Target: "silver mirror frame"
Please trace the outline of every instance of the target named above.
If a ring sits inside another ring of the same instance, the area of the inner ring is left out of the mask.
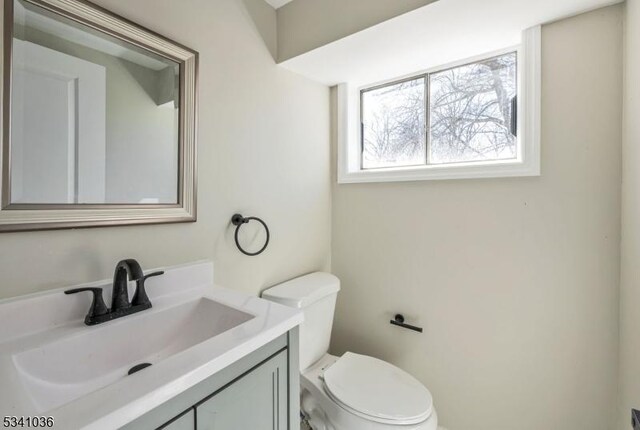
[[[98,205],[78,204],[61,205],[51,204],[10,204],[10,193],[11,89],[11,73],[13,26],[13,10],[14,0],[4,0],[1,19],[4,24],[3,41],[0,54],[3,83],[1,90],[2,103],[1,122],[0,164],[2,171],[0,178],[0,232],[26,231],[106,226],[189,222],[196,222],[197,178],[197,162],[196,153],[198,53],[85,0],[23,0],[149,51],[177,62],[180,68],[179,123],[178,204],[147,204],[131,205],[109,204]]]

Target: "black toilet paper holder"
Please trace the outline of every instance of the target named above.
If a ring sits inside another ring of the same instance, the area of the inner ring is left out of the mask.
[[[394,325],[421,333],[423,332],[423,328],[408,324],[405,323],[405,319],[403,315],[401,314],[396,314],[393,320],[390,320],[390,324]]]

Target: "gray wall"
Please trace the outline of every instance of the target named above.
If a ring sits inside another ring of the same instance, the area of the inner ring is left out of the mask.
[[[626,3],[625,39],[625,59],[623,145],[622,227],[621,289],[620,296],[620,393],[618,430],[629,430],[630,408],[640,409],[640,240],[640,123],[638,119],[640,112],[640,4],[637,0],[631,0]]]
[[[604,430],[613,428],[617,383],[619,250],[620,224],[622,53],[622,6],[611,7],[543,26],[542,151],[542,177],[528,178],[338,185],[333,188],[333,224],[332,263],[334,272],[342,281],[331,351],[340,354],[347,350],[375,355],[405,368],[430,388],[443,425],[452,430]],[[426,328],[422,335],[392,327],[389,322],[395,312],[403,312],[409,321]],[[634,385],[639,380],[636,354]]]
[[[283,61],[332,42],[402,14],[437,1],[436,0],[295,0],[278,9],[277,45],[278,61]]]
[[[330,248],[329,89],[277,67],[254,22],[260,22],[260,32],[275,34],[275,10],[256,5],[259,0],[183,0],[138,0],[127,2],[116,0],[99,0],[98,4],[200,52],[198,156],[199,160],[198,204],[198,222],[189,224],[106,228],[2,234],[0,238],[0,297],[8,297],[83,282],[111,277],[114,263],[124,257],[137,258],[146,268],[187,262],[205,258],[215,261],[217,283],[256,294],[262,287],[310,271],[328,268]],[[243,257],[234,246],[229,218],[236,211],[263,217],[272,229],[272,243],[265,254],[256,258]]]

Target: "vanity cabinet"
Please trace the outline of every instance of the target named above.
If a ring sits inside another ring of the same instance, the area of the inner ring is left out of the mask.
[[[170,430],[299,430],[299,394],[298,333],[296,328],[243,358],[132,422],[123,428],[127,430],[161,429]]]

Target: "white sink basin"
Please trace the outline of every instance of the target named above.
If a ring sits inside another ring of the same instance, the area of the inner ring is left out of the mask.
[[[150,309],[91,327],[86,326],[83,321],[91,302],[90,294],[66,296],[64,290],[75,287],[103,287],[107,304],[110,299],[111,281],[107,280],[18,298],[0,301],[0,416],[54,416],[56,428],[86,430],[110,430],[121,427],[156,408],[285,333],[303,321],[301,312],[248,294],[213,286],[213,266],[209,261],[164,269],[166,275],[148,280],[147,290],[154,307]],[[152,364],[128,377],[130,368],[143,363]]]
[[[13,356],[13,361],[25,386],[32,398],[39,413],[51,410],[126,377],[133,366],[143,363],[155,364],[164,359],[250,320],[253,316],[206,298],[203,298],[154,313],[143,313],[123,318],[103,326],[90,327],[78,334]]]

